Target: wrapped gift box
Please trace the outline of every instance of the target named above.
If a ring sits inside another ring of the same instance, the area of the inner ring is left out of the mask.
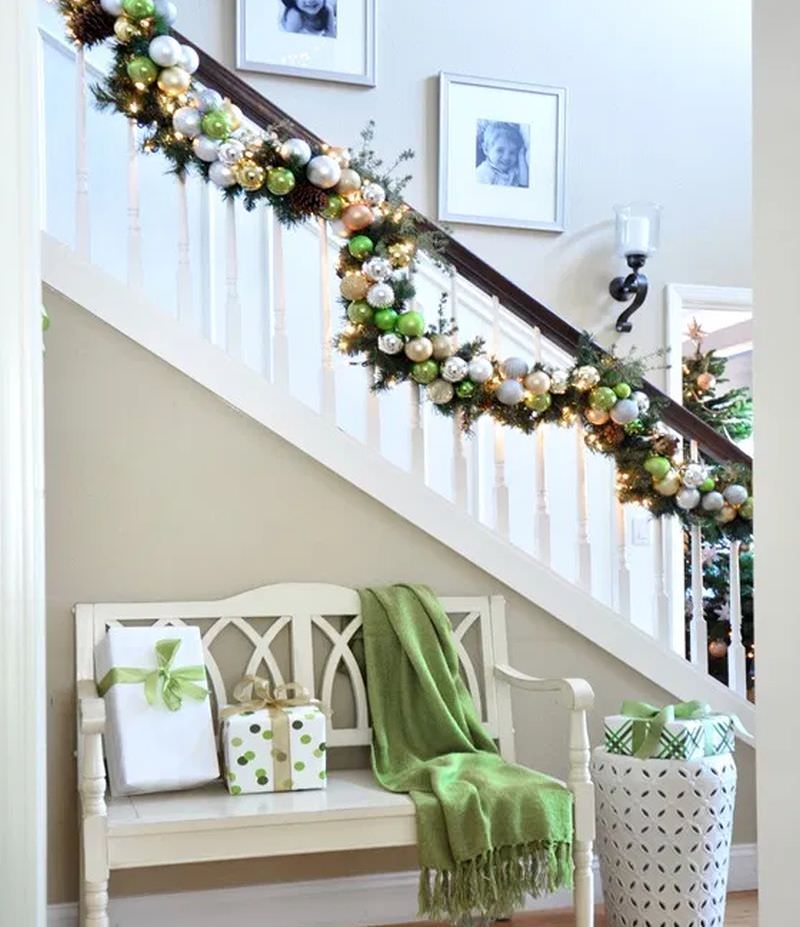
[[[735,744],[734,722],[731,717],[724,715],[711,715],[701,719],[677,719],[665,722],[655,750],[650,758],[692,760],[732,752]],[[610,753],[627,756],[635,756],[648,735],[654,719],[638,718],[623,714],[604,717],[605,749]]]
[[[231,794],[326,788],[326,717],[320,707],[309,705],[263,708],[239,711],[224,718],[221,728],[224,763],[224,775]]]
[[[95,662],[98,685],[105,691],[106,721],[105,745],[111,792],[118,795],[192,788],[219,778],[219,767],[209,697],[192,697],[181,693],[192,691],[196,695],[206,688],[202,642],[198,628],[111,627],[96,647]],[[179,642],[160,649],[173,654],[167,672],[176,673],[165,702],[164,675],[158,676],[159,659],[156,649],[159,642]],[[113,682],[112,678],[133,680]],[[180,706],[175,708],[175,692]]]

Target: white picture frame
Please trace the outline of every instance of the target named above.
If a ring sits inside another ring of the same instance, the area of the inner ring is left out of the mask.
[[[297,5],[298,0],[237,0],[236,15],[236,63],[238,69],[288,76],[355,84],[372,87],[376,85],[376,34],[377,0],[322,0],[320,11],[310,14],[303,13]]]
[[[439,169],[438,217],[441,221],[562,232],[565,227],[565,184],[567,91],[561,88],[498,80],[440,72]]]

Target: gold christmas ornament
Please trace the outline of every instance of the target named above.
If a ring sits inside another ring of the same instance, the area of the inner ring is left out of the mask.
[[[398,242],[388,246],[387,253],[393,265],[399,268],[408,266],[413,257],[415,249],[413,242]]]
[[[370,283],[364,275],[360,273],[349,273],[341,280],[340,287],[340,292],[343,297],[348,300],[359,300],[365,297],[370,286]]]
[[[713,389],[716,384],[716,377],[712,374],[708,372],[705,372],[698,375],[696,379],[696,383],[699,390],[706,391]]]
[[[158,79],[158,87],[165,94],[169,96],[179,96],[188,90],[191,82],[191,77],[189,73],[180,67],[169,67],[161,70]]]
[[[590,409],[592,408],[586,410],[585,415],[586,420],[593,425],[598,426],[606,424],[609,420],[609,414],[607,411],[599,409]]]
[[[229,99],[225,99],[221,108],[228,116],[231,126],[231,130],[234,131],[238,129],[242,124],[243,116],[241,109],[236,105],[232,103]]]
[[[252,191],[258,190],[264,184],[266,177],[266,173],[263,167],[262,167],[250,158],[243,158],[234,166],[234,173],[236,180],[245,190]]]
[[[341,172],[340,178],[336,188],[337,193],[345,195],[353,193],[361,188],[362,181],[360,176],[355,170],[348,168],[344,168]]]
[[[364,204],[352,204],[344,210],[341,217],[344,224],[350,231],[359,231],[369,226],[375,220],[371,208]]]
[[[728,648],[728,642],[718,639],[710,642],[708,647],[710,656],[716,659],[720,659],[727,656]]]
[[[443,334],[437,334],[432,337],[431,341],[433,349],[433,357],[437,360],[443,360],[451,356],[455,353],[456,347],[454,340],[451,336]]]
[[[131,41],[135,38],[141,35],[141,30],[129,19],[124,15],[118,17],[114,24],[114,32],[116,37],[121,43],[125,44]]]

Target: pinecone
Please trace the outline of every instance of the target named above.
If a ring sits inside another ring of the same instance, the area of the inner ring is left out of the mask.
[[[98,2],[87,2],[75,8],[69,17],[69,23],[75,40],[81,45],[87,48],[105,41],[114,34],[114,18],[108,15],[102,8]]]
[[[673,435],[667,434],[656,436],[652,443],[652,447],[655,453],[667,457],[671,457],[677,452],[679,445],[679,439]]]
[[[603,426],[601,433],[602,439],[605,444],[611,446],[618,446],[622,444],[625,439],[626,434],[623,427],[613,422],[610,422]]]
[[[292,212],[299,216],[319,215],[328,205],[328,195],[322,190],[309,183],[300,183],[294,187],[287,197]]]

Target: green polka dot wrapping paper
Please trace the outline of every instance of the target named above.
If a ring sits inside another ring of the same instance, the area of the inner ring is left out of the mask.
[[[228,790],[233,795],[264,792],[326,788],[326,747],[327,721],[325,713],[317,706],[306,705],[267,709],[263,708],[231,715],[222,722],[221,731],[224,765],[224,775]]]

